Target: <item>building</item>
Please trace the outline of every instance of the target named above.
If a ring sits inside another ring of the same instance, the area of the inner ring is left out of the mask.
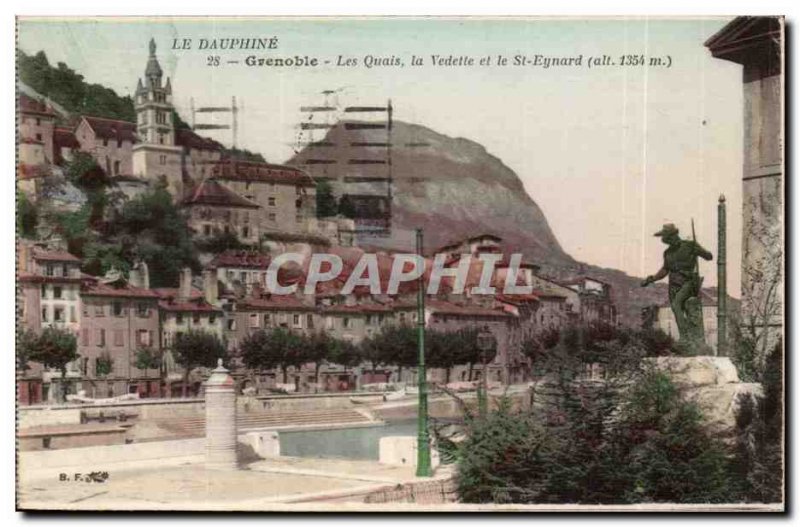
[[[254,286],[258,284],[266,290],[266,276],[271,260],[270,256],[257,251],[245,250],[228,250],[215,256],[206,268],[215,273],[217,280],[222,284],[224,289],[232,292],[241,288],[244,294],[249,296],[253,291]]]
[[[309,175],[299,169],[287,166],[238,161],[230,158],[213,166],[213,177],[235,192],[260,206],[257,217],[258,229],[263,233],[274,231],[304,233],[314,230],[316,214],[316,185]]]
[[[111,271],[104,277],[85,277],[81,290],[81,321],[78,342],[78,352],[80,356],[83,389],[89,397],[104,398],[137,392],[142,397],[160,395],[160,373],[156,370],[143,370],[136,367],[136,353],[142,349],[159,350],[159,315],[158,296],[152,290],[134,286],[118,271]]]
[[[80,150],[90,154],[110,178],[133,174],[132,153],[133,147],[136,141],[136,129],[135,124],[125,121],[82,115],[74,131],[74,136],[80,146]]]
[[[177,145],[174,122],[174,109],[172,105],[172,92],[170,79],[163,80],[163,72],[157,59],[155,41],[151,39],[149,45],[149,56],[144,76],[144,82],[139,79],[134,97],[135,108],[137,119],[135,128],[138,141],[132,150],[132,171],[127,173],[151,182],[164,182],[172,195],[179,199],[183,194],[184,187],[182,163],[183,157],[183,148]]]
[[[55,327],[77,332],[81,322],[80,298],[81,276],[79,259],[65,251],[49,249],[21,240],[18,245],[20,305],[20,320],[24,329],[39,333],[46,327]],[[59,381],[62,373],[52,370],[47,370],[37,363],[30,363],[26,370],[18,372],[21,376],[18,384],[20,404],[33,404],[54,399],[56,392],[55,388]],[[80,376],[78,363],[73,363],[68,366],[68,378],[71,383]]]
[[[783,51],[784,21],[778,17],[756,17],[747,16],[735,18],[704,43],[715,58],[741,64],[744,100],[743,233],[742,256],[742,321],[745,331],[757,340],[758,359],[764,360],[783,333],[784,199],[783,163],[784,159],[784,106]]]
[[[188,189],[185,197],[181,202],[182,207],[187,211],[188,223],[197,235],[206,238],[221,234],[235,234],[242,243],[251,244],[258,242],[260,233],[258,218],[260,206],[256,203],[236,193],[214,179],[206,179],[197,185]]]
[[[579,319],[581,323],[586,324],[600,323],[613,325],[617,325],[617,314],[616,307],[613,302],[611,285],[598,279],[584,276],[563,282],[563,285],[577,292],[579,296]]]
[[[28,142],[42,145],[43,162],[53,163],[55,161],[53,140],[55,127],[56,114],[53,109],[43,101],[35,99],[24,93],[20,93],[18,100],[19,117],[18,122],[18,131],[21,143]],[[22,159],[22,150],[19,155]]]

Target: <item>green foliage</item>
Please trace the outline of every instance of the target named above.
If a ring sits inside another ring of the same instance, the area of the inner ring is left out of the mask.
[[[344,217],[352,219],[356,217],[356,209],[354,204],[352,200],[349,195],[345,195],[340,198],[338,205],[338,214]]]
[[[99,377],[103,377],[111,374],[113,370],[113,359],[106,353],[96,359],[95,374]]]
[[[298,367],[307,362],[308,350],[307,337],[290,331],[284,328],[277,328],[270,330],[259,330],[247,336],[242,342],[239,349],[244,364],[249,368],[264,370],[280,367],[283,372],[283,382],[287,383],[287,371],[290,366]]]
[[[710,436],[704,427],[703,416],[694,404],[683,400],[666,374],[646,371],[636,375],[630,389],[621,389],[626,383],[587,384],[570,382],[552,385],[544,403],[531,412],[511,412],[509,402],[502,403],[484,419],[470,419],[465,424],[466,439],[458,449],[458,486],[461,499],[467,502],[564,503],[719,503],[736,501],[728,453],[720,439]]]
[[[37,362],[48,368],[59,370],[61,374],[63,395],[65,399],[67,389],[66,380],[67,365],[79,358],[77,351],[77,339],[71,331],[64,329],[52,327],[47,327],[37,337],[30,334],[25,335],[20,344],[23,348],[20,355],[24,360]]]
[[[195,244],[198,250],[214,254],[218,254],[230,250],[240,250],[244,249],[248,246],[241,242],[235,233],[231,232],[215,232],[211,237],[195,241]]]
[[[227,159],[233,159],[248,162],[265,163],[266,161],[262,154],[241,148],[227,148],[224,155]]]
[[[133,102],[130,96],[121,96],[112,90],[97,84],[87,84],[82,76],[63,63],[59,63],[55,66],[51,66],[43,50],[31,56],[18,49],[17,69],[20,80],[40,94],[49,98],[71,113],[89,115],[131,121],[136,120]]]
[[[38,207],[28,199],[24,192],[18,192],[17,197],[17,206],[16,225],[17,231],[22,238],[36,238],[36,229],[39,222],[39,214]]]
[[[135,357],[135,367],[141,370],[160,369],[162,364],[162,355],[158,350],[148,347],[138,348]]]
[[[316,212],[318,218],[324,218],[334,216],[338,213],[337,201],[330,182],[323,180],[317,181],[316,192]]]
[[[224,361],[227,357],[227,353],[223,342],[213,333],[201,330],[196,330],[192,329],[187,332],[179,334],[176,336],[172,349],[175,355],[175,359],[187,372],[197,367],[201,367],[212,368],[216,366],[218,359],[222,358]]]

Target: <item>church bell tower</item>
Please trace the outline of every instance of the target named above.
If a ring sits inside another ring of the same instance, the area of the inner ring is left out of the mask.
[[[133,148],[133,169],[134,175],[153,183],[161,181],[165,182],[170,192],[176,200],[181,198],[183,190],[181,159],[181,148],[175,144],[175,131],[173,119],[172,90],[170,79],[163,80],[163,72],[156,56],[156,41],[151,38],[149,45],[149,56],[145,70],[144,78],[138,80],[134,103],[137,119],[137,131],[138,141]]]

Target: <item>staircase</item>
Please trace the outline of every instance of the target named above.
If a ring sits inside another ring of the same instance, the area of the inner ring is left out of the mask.
[[[322,410],[306,410],[271,412],[240,413],[237,417],[237,427],[240,433],[250,429],[285,429],[289,428],[319,426],[323,428],[327,425],[358,425],[369,424],[378,422],[355,410],[349,409],[326,409]],[[173,438],[184,438],[201,437],[205,435],[205,416],[153,420],[161,428],[170,432]]]

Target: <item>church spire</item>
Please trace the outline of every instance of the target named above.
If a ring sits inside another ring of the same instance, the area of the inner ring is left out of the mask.
[[[159,88],[161,87],[161,80],[163,73],[159,63],[156,57],[156,45],[155,41],[152,37],[149,43],[149,49],[150,53],[145,72],[145,81],[147,86]]]

